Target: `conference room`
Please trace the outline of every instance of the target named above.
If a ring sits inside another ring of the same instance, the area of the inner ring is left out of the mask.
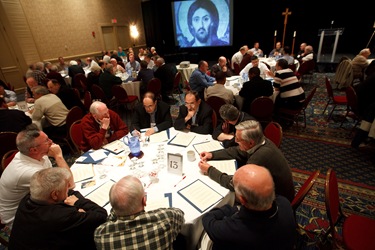
[[[261,49],[267,54],[272,50],[277,40],[292,48],[292,54],[296,54],[302,41],[313,45],[315,52],[319,51],[320,29],[332,29],[345,28],[343,34],[339,36],[335,59],[331,62],[332,48],[335,40],[322,44],[320,70],[332,73],[341,55],[347,55],[353,58],[366,44],[373,30],[370,10],[361,6],[344,7],[339,11],[333,11],[320,3],[312,3],[306,1],[285,3],[258,3],[257,9],[250,10],[242,3],[231,0],[213,0],[221,19],[216,27],[216,37],[212,38],[211,44],[198,43],[188,19],[188,10],[192,1],[163,1],[151,0],[117,1],[105,2],[101,0],[85,1],[72,0],[68,3],[13,0],[0,3],[0,20],[5,29],[1,29],[0,50],[2,57],[0,61],[0,79],[11,84],[18,96],[22,96],[26,87],[24,77],[30,64],[41,61],[56,63],[61,55],[66,62],[80,58],[101,58],[103,51],[118,50],[119,45],[125,49],[131,48],[137,53],[139,48],[147,48],[156,47],[158,54],[164,58],[167,63],[173,63],[182,74],[182,84],[188,79],[200,60],[207,60],[210,66],[216,63],[219,56],[223,55],[229,58],[244,44],[250,45],[259,40]],[[148,195],[149,206],[154,202],[151,196],[171,193],[172,205],[184,209],[186,222],[181,233],[189,239],[188,245],[191,250],[197,246],[202,230],[201,218],[204,213],[215,207],[233,203],[233,194],[208,178],[199,171],[197,164],[199,160],[198,153],[194,145],[211,140],[209,136],[196,136],[185,148],[167,144],[178,132],[171,129],[168,139],[148,144],[141,140],[141,148],[145,156],[135,161],[126,156],[131,152],[126,146],[121,153],[109,155],[106,177],[102,178],[99,172],[102,165],[94,163],[92,180],[97,184],[83,189],[80,185],[88,180],[78,182],[77,188],[86,196],[103,184],[118,181],[121,176],[131,173],[139,176]],[[221,198],[200,210],[187,201],[179,192],[198,180],[207,185],[218,193]],[[183,171],[177,174],[169,173],[167,164],[168,154],[181,154]],[[139,82],[124,82],[123,86],[130,95],[136,95],[140,101]],[[227,87],[237,94],[242,83],[240,77],[229,78]],[[158,181],[151,180],[150,173],[155,169],[159,170]],[[195,161],[189,161],[186,153],[191,150],[195,152]],[[127,124],[132,124],[130,115],[124,118]],[[83,164],[79,162],[72,164],[72,170]],[[269,58],[262,58],[269,64],[275,63]],[[184,66],[181,62],[189,62],[189,67]],[[103,206],[109,211],[108,201]],[[351,16],[351,22],[347,21],[347,15]],[[156,156],[159,151],[164,155]],[[370,47],[374,45],[370,39]]]

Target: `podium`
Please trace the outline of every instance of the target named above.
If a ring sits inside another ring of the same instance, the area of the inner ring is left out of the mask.
[[[332,53],[331,60],[330,62],[334,62],[339,36],[343,34],[344,28],[333,28],[329,29],[320,29],[318,35],[320,38],[319,47],[317,55],[317,62],[320,62],[320,58],[323,50],[323,53]],[[334,43],[331,42],[334,40]],[[333,47],[332,49],[332,45],[333,43]]]

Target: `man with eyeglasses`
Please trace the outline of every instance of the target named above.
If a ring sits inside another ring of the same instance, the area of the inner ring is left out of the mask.
[[[44,132],[39,130],[35,124],[31,124],[24,130],[18,133],[16,140],[16,144],[19,151],[4,171],[0,179],[0,210],[1,222],[11,228],[19,203],[24,196],[29,193],[30,181],[32,175],[40,170],[53,167],[49,157],[53,157],[58,167],[64,168],[70,171],[70,169],[63,156],[62,151],[59,145],[53,143]],[[74,188],[75,184],[72,176],[69,182],[69,188]]]
[[[135,107],[133,116],[132,125],[139,135],[141,129],[147,129],[145,135],[149,136],[160,131],[162,131],[172,127],[172,119],[170,111],[170,106],[166,103],[160,100],[156,100],[154,93],[150,92],[146,92],[144,95],[142,103],[141,103]]]
[[[222,172],[210,165],[207,161],[212,160],[219,160],[236,159],[238,168],[246,164],[254,164],[263,166],[269,170],[275,183],[275,193],[286,197],[290,202],[293,200],[295,193],[292,173],[287,161],[282,152],[277,148],[275,144],[265,137],[263,134],[262,128],[259,122],[255,120],[247,120],[235,126],[236,130],[235,135],[235,141],[239,146],[234,146],[224,149],[211,152],[202,152],[200,155],[201,160],[199,163],[199,167],[204,174],[208,174],[210,178],[217,182],[224,187],[234,191],[233,182],[233,176]]]
[[[212,134],[213,128],[212,116],[213,110],[206,102],[202,102],[197,91],[188,91],[185,96],[185,104],[179,107],[179,113],[177,119],[175,120],[174,127],[177,130],[186,130],[200,134]]]

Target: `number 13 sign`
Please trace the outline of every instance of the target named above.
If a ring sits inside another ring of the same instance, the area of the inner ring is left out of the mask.
[[[180,154],[175,154],[169,153],[167,154],[168,166],[168,172],[171,173],[177,174],[182,176],[183,172],[183,156]]]

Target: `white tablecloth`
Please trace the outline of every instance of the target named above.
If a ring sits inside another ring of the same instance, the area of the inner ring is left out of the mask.
[[[201,173],[198,166],[199,156],[192,145],[196,143],[212,140],[211,135],[200,135],[194,133],[195,137],[188,147],[173,146],[166,143],[149,143],[146,147],[141,142],[141,149],[144,153],[144,156],[138,160],[143,166],[138,165],[134,170],[129,170],[132,163],[128,156],[124,166],[94,166],[95,172],[100,168],[107,168],[108,171],[106,179],[100,179],[98,173],[95,178],[96,182],[95,186],[82,189],[80,183],[76,183],[76,190],[79,190],[85,196],[102,184],[111,179],[117,181],[124,176],[131,174],[138,176],[145,186],[145,192],[147,192],[147,199],[150,200],[153,195],[159,195],[165,193],[172,193],[172,206],[179,208],[185,212],[185,222],[181,232],[186,238],[189,249],[195,249],[198,243],[203,230],[203,226],[201,220],[203,214],[196,209],[176,192],[182,188],[199,179],[211,187],[225,198],[212,206],[219,207],[225,204],[234,204],[234,193],[222,187],[217,183]],[[180,153],[183,157],[183,172],[186,178],[181,181],[182,175],[172,174],[167,171],[167,153]],[[160,181],[151,184],[148,174],[151,170],[162,167],[158,175]],[[155,163],[155,159],[161,146],[158,145],[163,145],[164,151],[164,162]],[[194,150],[196,153],[196,160],[193,162],[188,161],[186,155],[188,150]],[[170,128],[170,138],[177,134],[182,132],[174,130],[174,128]],[[129,151],[125,151],[118,155],[128,155]],[[110,203],[104,207],[110,212]],[[73,164],[72,169],[76,168],[77,164]]]
[[[176,65],[177,70],[181,72],[182,76],[182,78],[183,82],[188,81],[189,81],[189,79],[193,71],[197,68],[198,68],[198,64],[189,64],[191,65],[187,68],[181,68],[180,65]]]
[[[274,72],[275,70],[276,61],[275,58],[271,57],[267,58],[263,57],[259,57],[259,61],[262,62],[266,63],[271,67],[271,71]],[[296,64],[296,71],[297,71],[300,65],[298,60],[296,59],[294,59],[294,64]]]
[[[134,95],[138,96],[138,99],[141,100],[140,91],[140,81],[135,81],[133,82],[123,82],[121,86],[125,89],[128,95]]]

